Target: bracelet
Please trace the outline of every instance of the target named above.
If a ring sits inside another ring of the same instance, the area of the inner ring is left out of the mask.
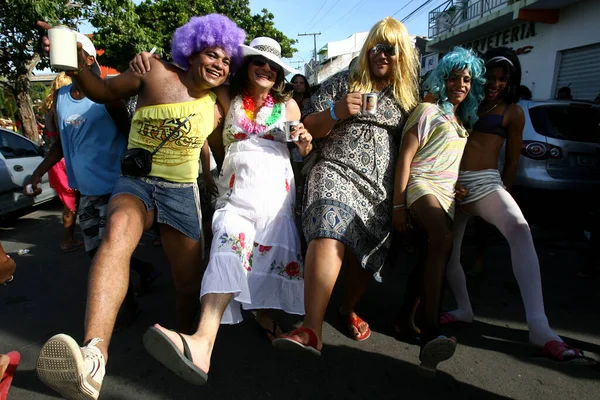
[[[401,209],[406,208],[406,204],[400,204],[398,205],[393,205],[393,210],[397,210]]]
[[[334,106],[335,106],[333,102],[334,101],[328,100],[328,103],[330,107],[330,115],[333,120],[337,122],[340,119],[335,115]]]
[[[82,67],[76,70],[65,71],[65,75],[70,76],[75,76],[79,74],[84,68],[85,67]]]

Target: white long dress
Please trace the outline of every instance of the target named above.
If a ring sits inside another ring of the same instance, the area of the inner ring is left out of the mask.
[[[299,234],[294,219],[295,187],[289,152],[285,139],[284,126],[286,118],[285,104],[280,103],[274,107],[262,107],[254,122],[260,126],[249,125],[243,110],[242,100],[239,96],[233,99],[230,110],[226,118],[223,134],[226,153],[222,169],[218,181],[219,195],[212,223],[213,237],[209,263],[202,282],[201,297],[209,293],[233,293],[233,297],[224,314],[221,323],[234,324],[242,321],[241,306],[245,309],[279,309],[292,314],[304,314],[304,292],[303,269]]]

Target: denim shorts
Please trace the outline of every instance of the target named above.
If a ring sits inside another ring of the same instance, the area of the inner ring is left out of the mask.
[[[168,225],[190,238],[197,241],[202,241],[200,199],[197,182],[183,183],[178,183],[155,177],[140,177],[120,176],[113,189],[112,197],[122,194],[129,194],[138,198],[143,202],[147,211],[156,210],[156,222]]]

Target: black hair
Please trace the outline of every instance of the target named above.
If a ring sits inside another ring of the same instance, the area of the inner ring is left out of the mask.
[[[525,100],[531,100],[532,98],[532,93],[530,89],[526,86],[524,85],[520,85],[519,90],[519,98]]]
[[[506,47],[499,47],[497,48],[489,49],[484,55],[485,66],[487,71],[488,71],[494,68],[501,67],[506,75],[507,74],[509,78],[506,86],[501,95],[504,100],[509,104],[518,102],[519,98],[519,90],[521,83],[521,78],[522,72],[520,63],[514,51]]]
[[[309,99],[311,96],[311,88],[307,79],[304,75],[300,74],[296,74],[291,78],[290,82],[299,77],[304,81],[305,87],[305,91],[303,97],[303,99]]]
[[[252,56],[245,57],[242,65],[232,77],[230,85],[230,95],[232,99],[236,96],[244,94],[249,83],[248,72],[249,63],[255,58]],[[291,98],[291,93],[285,90],[285,74],[282,68],[276,74],[275,84],[270,91],[276,102],[285,102]]]

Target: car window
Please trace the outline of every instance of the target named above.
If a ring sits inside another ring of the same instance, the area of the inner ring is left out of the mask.
[[[19,136],[3,130],[0,130],[0,153],[7,159],[39,156],[38,150],[34,144]]]
[[[532,124],[536,132],[545,136],[559,139],[579,142],[600,143],[600,108],[588,105],[566,104],[555,104],[549,105],[533,107],[529,109]]]

